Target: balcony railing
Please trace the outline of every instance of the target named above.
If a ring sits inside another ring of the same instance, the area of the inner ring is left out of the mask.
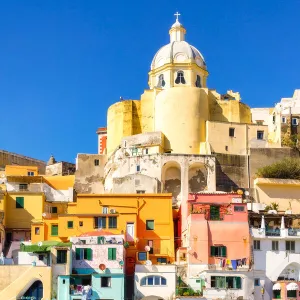
[[[273,229],[268,228],[270,229],[253,228],[252,226],[251,231],[251,235],[254,237],[279,237],[283,238],[292,236],[295,237],[300,238],[300,229],[298,228],[291,228],[279,229],[280,228]]]
[[[281,236],[281,234],[280,229],[269,229],[265,231],[265,235],[268,236]]]
[[[300,238],[300,229],[296,229],[291,228],[287,229],[288,233],[288,236],[299,236]]]

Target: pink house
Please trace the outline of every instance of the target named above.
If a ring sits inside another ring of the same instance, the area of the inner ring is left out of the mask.
[[[251,260],[249,239],[250,239],[248,220],[247,204],[243,202],[241,195],[234,193],[219,193],[207,193],[189,194],[187,214],[180,217],[187,219],[187,227],[182,233],[182,247],[179,248],[177,254],[177,263],[182,265],[186,264],[187,268],[188,284],[195,290],[203,290],[204,295],[211,297],[227,296],[228,290],[232,290],[238,296],[242,296],[247,299],[250,289],[250,281],[248,273]]]

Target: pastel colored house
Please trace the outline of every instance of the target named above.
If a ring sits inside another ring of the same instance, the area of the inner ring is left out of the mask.
[[[252,292],[252,281],[249,277],[250,263],[251,263],[250,242],[247,207],[240,195],[232,193],[199,193],[197,194],[190,194],[188,199],[189,213],[187,220],[187,229],[183,232],[182,239],[183,245],[177,250],[177,263],[184,271],[182,277],[186,284],[195,291],[199,291],[203,293],[204,297],[211,299],[223,297],[227,295],[228,290],[232,290],[236,297],[243,297],[246,299]]]
[[[300,283],[300,266],[299,262],[300,256],[300,239],[299,216],[294,214],[288,214],[279,211],[275,213],[260,211],[259,213],[253,212],[250,213],[250,221],[254,262],[254,270],[257,275],[260,271],[261,276],[256,275],[254,279],[255,291],[256,298],[262,297],[262,293],[265,300],[274,299],[300,299],[299,291]]]
[[[58,289],[58,300],[79,299],[83,296],[85,287],[89,287],[91,292],[91,299],[117,299],[121,300],[124,299],[124,262],[125,258],[124,235],[117,235],[101,230],[89,233],[85,233],[78,237],[71,237],[73,244],[72,249],[73,253],[72,268],[72,274],[69,276],[59,276],[58,280],[59,284]]]

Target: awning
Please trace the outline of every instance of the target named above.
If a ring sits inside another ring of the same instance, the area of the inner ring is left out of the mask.
[[[20,251],[23,252],[36,252],[34,253],[41,252],[46,252],[50,251],[52,247],[69,247],[69,249],[72,245],[72,243],[66,243],[54,241],[42,241],[42,242],[34,244],[26,245],[22,243],[21,243],[20,247]]]
[[[273,290],[281,290],[281,286],[280,283],[277,283],[273,285]]]
[[[288,291],[293,290],[298,290],[299,288],[297,283],[293,282],[289,283],[286,287],[286,288]]]

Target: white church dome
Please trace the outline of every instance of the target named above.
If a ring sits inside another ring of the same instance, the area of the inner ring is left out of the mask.
[[[200,68],[206,69],[205,61],[203,56],[198,49],[191,45],[185,41],[185,35],[186,31],[184,27],[180,24],[178,20],[178,15],[176,21],[172,26],[169,32],[170,36],[170,43],[164,46],[158,50],[153,59],[151,65],[151,70],[158,68],[168,63],[185,63],[183,62],[192,63],[196,63]]]

